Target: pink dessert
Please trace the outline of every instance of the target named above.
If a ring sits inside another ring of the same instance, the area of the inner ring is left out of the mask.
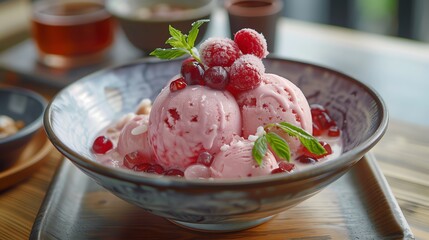
[[[182,90],[171,92],[168,87],[163,89],[154,102],[149,120],[149,128],[148,132],[150,141],[159,164],[167,168],[175,168],[183,171],[190,165],[196,163],[200,153],[205,152],[212,154],[219,152],[222,145],[230,143],[234,135],[241,135],[241,117],[239,108],[233,96],[228,91],[220,91],[199,85],[190,85]]]
[[[319,105],[310,106],[301,90],[286,78],[266,72],[262,60],[268,53],[265,39],[262,34],[250,29],[244,29],[238,32],[233,40],[224,38],[211,38],[202,43],[199,53],[193,45],[196,31],[205,21],[199,21],[193,24],[189,34],[181,36],[177,33],[168,40],[173,49],[157,49],[151,54],[164,59],[170,59],[174,56],[182,56],[185,48],[192,57],[183,61],[180,73],[172,78],[156,98],[152,106],[149,100],[144,100],[135,114],[130,114],[108,128],[95,138],[92,148],[97,160],[104,164],[133,171],[194,179],[243,178],[277,174],[287,174],[338,156],[341,152],[341,133],[336,123],[331,118],[328,111]]]

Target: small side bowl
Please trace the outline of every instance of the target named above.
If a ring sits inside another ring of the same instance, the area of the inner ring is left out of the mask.
[[[9,167],[18,159],[19,155],[26,145],[32,138],[33,136],[42,126],[43,113],[47,103],[44,98],[32,91],[20,88],[0,88],[0,115],[5,115],[15,120],[20,120],[24,122],[24,127],[14,134],[0,139],[0,170]]]
[[[181,30],[183,33],[187,33],[191,27],[192,23],[200,19],[210,19],[211,15],[217,0],[186,0],[182,1],[166,0],[149,0],[145,1],[137,0],[106,0],[106,9],[117,19],[122,29],[130,43],[134,46],[147,54],[157,48],[164,48],[167,46],[163,43],[170,37],[168,30],[169,25]],[[178,14],[161,14],[150,16],[150,8],[155,5],[162,9],[169,8],[165,6],[183,7],[184,9],[176,12]],[[200,33],[195,43],[199,43],[207,30],[208,24],[203,24],[200,28]]]

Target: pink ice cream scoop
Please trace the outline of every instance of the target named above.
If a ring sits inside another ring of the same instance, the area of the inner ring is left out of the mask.
[[[235,135],[241,135],[241,117],[239,108],[234,98],[229,92],[215,90],[204,86],[196,85],[189,85],[183,89],[172,92],[168,87],[164,88],[153,103],[149,121],[149,140],[157,159],[157,162],[165,168],[175,168],[183,171],[188,166],[196,162],[198,157],[201,152],[206,151],[212,154],[217,153],[222,145],[229,143]]]
[[[153,152],[151,146],[149,145],[148,134],[148,129],[149,115],[137,115],[129,120],[122,129],[118,139],[117,151],[121,156],[122,158],[127,154],[137,151],[141,153],[143,157],[149,161],[153,158]]]
[[[241,110],[243,123],[243,137],[246,138],[251,134],[255,134],[256,130],[259,126],[264,126],[270,123],[287,122],[302,128],[312,135],[312,121],[310,108],[306,98],[300,89],[290,81],[280,76],[273,74],[264,74],[262,82],[260,86],[252,90],[243,92],[236,97]],[[295,138],[290,137],[286,134],[281,134],[288,142],[292,151],[296,151],[300,145],[299,140]]]
[[[252,156],[253,142],[246,140],[233,141],[230,146],[216,154],[214,159],[210,168],[212,173],[212,178],[241,178],[257,176],[269,175],[273,169],[278,168],[278,164],[273,154],[268,150],[265,156],[262,161],[262,165],[260,167]]]

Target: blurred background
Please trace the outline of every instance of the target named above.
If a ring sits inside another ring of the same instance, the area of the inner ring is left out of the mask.
[[[321,0],[284,0],[283,16],[294,19],[305,21],[338,26],[378,34],[393,36],[410,39],[418,41],[429,42],[429,28],[424,23],[429,23],[429,1],[425,0]],[[26,6],[32,0],[0,0],[0,51],[28,37],[28,14]]]

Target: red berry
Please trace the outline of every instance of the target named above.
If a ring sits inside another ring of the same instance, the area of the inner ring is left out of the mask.
[[[100,154],[104,154],[113,148],[113,144],[111,141],[111,140],[104,136],[99,136],[94,140],[92,148],[95,153]]]
[[[197,163],[204,165],[208,167],[210,166],[213,160],[213,156],[209,153],[207,152],[203,152],[199,154],[197,161]]]
[[[312,115],[317,115],[323,112],[327,113],[329,114],[328,110],[325,109],[322,105],[316,104],[311,104],[310,106]]]
[[[170,91],[173,92],[183,89],[187,86],[187,84],[184,78],[185,77],[179,77],[179,78],[175,80],[170,83]]]
[[[272,174],[284,173],[285,171],[283,169],[279,168],[276,168],[272,170],[271,173]]]
[[[295,166],[295,164],[283,161],[282,161],[280,162],[279,163],[279,167],[275,169],[272,170],[271,173],[272,174],[282,173],[289,172],[293,170]]]
[[[265,67],[260,59],[253,55],[244,55],[238,59],[234,62],[230,69],[230,86],[234,89],[240,91],[250,90],[255,88],[260,85],[263,75],[265,71]]]
[[[261,34],[252,29],[246,28],[242,29],[236,33],[234,37],[234,41],[242,52],[244,54],[252,54],[260,58],[265,58],[268,54],[267,47],[267,43],[265,37]]]
[[[144,163],[142,164],[136,165],[133,169],[134,171],[143,172],[147,171],[147,169],[152,165],[148,163]]]
[[[284,161],[280,161],[282,162],[279,162],[279,168],[280,168],[285,171],[289,172],[291,171],[295,168],[295,164]]]
[[[338,136],[340,135],[340,131],[336,123],[331,117],[329,114],[328,110],[327,110],[322,106],[317,104],[313,104],[312,106],[311,104],[311,110],[313,125],[313,135],[315,136],[319,136],[323,134],[323,132],[328,131],[328,135],[334,137]]]
[[[335,137],[341,136],[340,135],[340,131],[338,127],[339,126],[331,126],[328,131],[328,136]]]
[[[203,63],[210,67],[215,66],[220,66],[227,67],[231,66],[234,62],[241,54],[241,52],[237,45],[233,40],[226,38],[209,38],[201,44],[200,49],[201,61],[202,59]]]
[[[153,164],[155,165],[151,165],[146,171],[148,173],[159,174],[163,174],[164,172],[164,170],[162,166],[158,164]]]
[[[321,155],[317,155],[313,153],[311,153],[308,149],[304,148],[303,153],[304,155],[309,157],[312,158],[319,159],[328,155],[332,154],[332,150],[331,146],[327,143],[323,141],[319,141],[320,144],[325,148],[326,152],[326,153]]]
[[[149,162],[148,161],[141,152],[137,151],[133,152],[126,154],[123,160],[123,165],[128,168],[131,169],[132,169],[136,166],[145,163]]]
[[[313,136],[321,136],[323,132],[315,122],[312,123],[313,131]]]
[[[315,158],[309,156],[303,155],[300,156],[295,160],[305,164],[315,164],[318,160]]]
[[[164,175],[169,176],[184,177],[184,172],[181,171],[177,169],[171,169],[167,171],[164,174]]]
[[[193,58],[189,58],[182,62],[181,71],[182,76],[184,77],[185,81],[188,85],[203,85],[203,81],[204,69],[203,65],[201,64]]]
[[[205,85],[211,88],[221,90],[225,89],[229,82],[229,75],[227,71],[223,67],[219,66],[215,66],[210,68],[204,73],[204,79]]]

